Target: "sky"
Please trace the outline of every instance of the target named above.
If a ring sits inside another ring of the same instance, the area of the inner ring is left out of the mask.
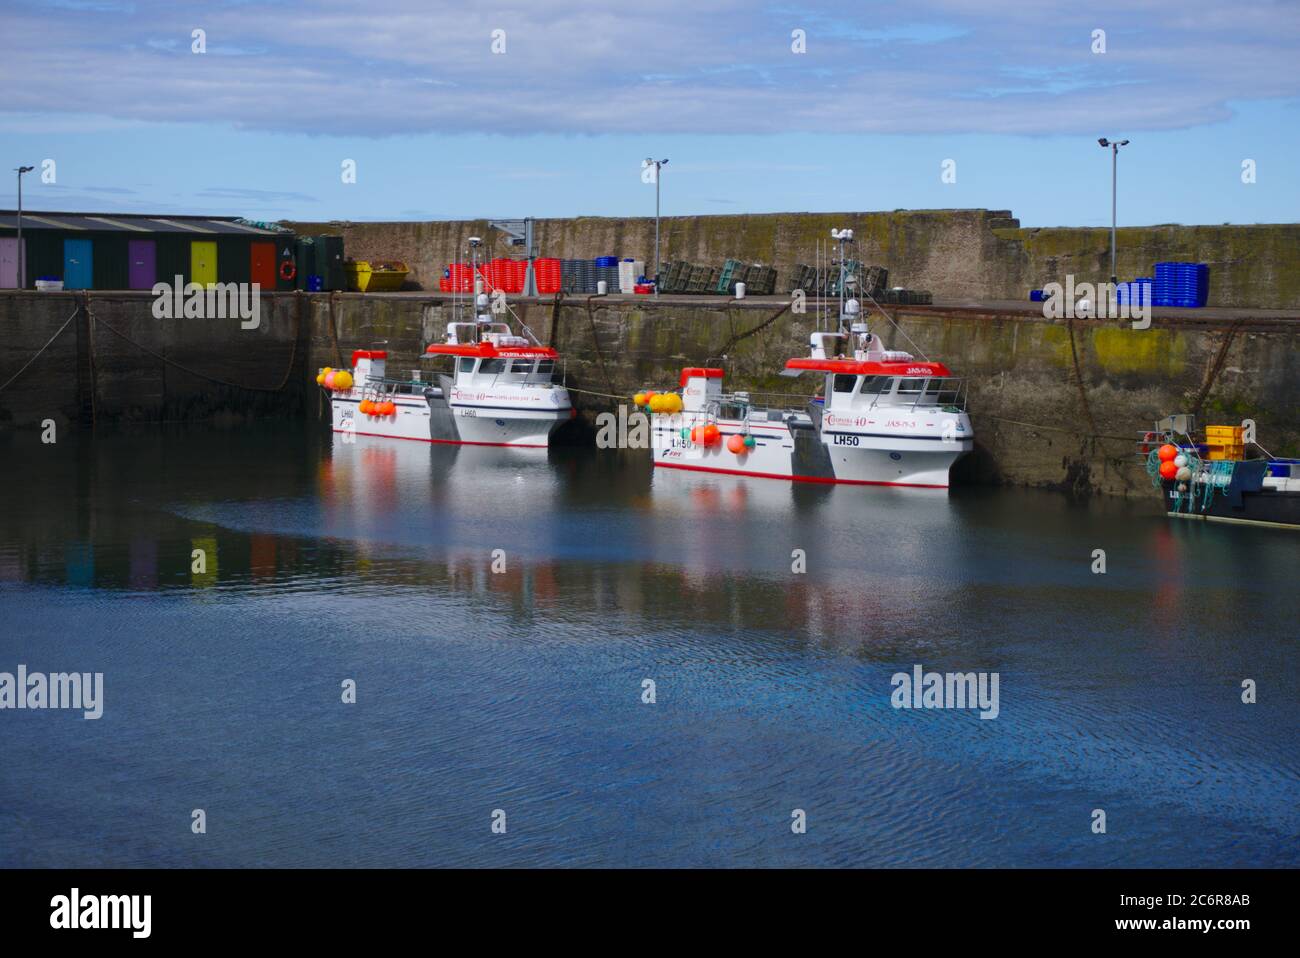
[[[645,157],[668,158],[660,186],[664,215],[985,207],[1009,210],[1026,226],[1096,226],[1110,223],[1111,158],[1097,137],[1129,138],[1119,157],[1119,224],[1296,222],[1300,215],[1300,0],[1065,2],[1034,0],[767,3],[760,0],[538,3],[301,0],[0,0],[0,208],[16,205],[14,166],[37,166],[24,180],[25,209],[227,215],[311,221],[653,215],[656,189],[641,174]]]

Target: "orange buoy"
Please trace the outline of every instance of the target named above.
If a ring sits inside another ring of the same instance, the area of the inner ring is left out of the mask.
[[[1161,463],[1160,468],[1160,475],[1165,479],[1174,479],[1178,471],[1178,467],[1174,464],[1172,460],[1166,460]]]
[[[720,439],[721,435],[720,431],[715,424],[709,423],[704,427],[703,434],[703,439],[704,445],[709,446],[716,444]]]
[[[370,410],[370,400],[362,400],[358,405],[358,411],[364,415],[368,415]]]
[[[1159,459],[1163,462],[1172,461],[1178,453],[1177,448],[1171,444],[1165,444],[1160,447],[1158,453]]]
[[[746,450],[743,436],[737,434],[729,437],[727,441],[727,449],[731,452],[737,455],[743,454]]]

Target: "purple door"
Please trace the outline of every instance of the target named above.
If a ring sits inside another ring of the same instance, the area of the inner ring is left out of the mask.
[[[18,255],[19,249],[17,237],[0,238],[0,288],[18,288]],[[24,239],[22,247],[26,248],[26,240]],[[28,264],[24,261],[25,273]]]
[[[154,240],[132,240],[128,242],[129,289],[151,289],[156,281],[156,245]]]

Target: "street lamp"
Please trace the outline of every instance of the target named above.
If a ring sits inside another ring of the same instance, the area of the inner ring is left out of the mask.
[[[659,296],[660,276],[660,171],[663,166],[668,164],[669,159],[655,160],[648,157],[644,162],[644,167],[649,168],[652,164],[655,169],[656,203],[655,230],[655,297]]]
[[[17,178],[17,219],[16,223],[17,265],[16,288],[25,289],[25,267],[23,251],[22,228],[22,175],[34,170],[34,166],[28,165],[16,168]]]
[[[1129,144],[1129,140],[1112,141],[1102,137],[1097,141],[1102,148],[1111,148],[1112,152],[1112,218],[1111,241],[1111,277],[1110,282],[1114,284],[1118,283],[1116,268],[1116,196],[1117,174],[1117,157],[1119,148]]]

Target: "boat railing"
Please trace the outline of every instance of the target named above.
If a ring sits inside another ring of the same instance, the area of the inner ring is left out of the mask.
[[[422,393],[425,388],[434,385],[421,379],[404,380],[392,377],[380,376],[368,376],[362,388],[362,394],[371,392],[378,394],[409,394]]]

